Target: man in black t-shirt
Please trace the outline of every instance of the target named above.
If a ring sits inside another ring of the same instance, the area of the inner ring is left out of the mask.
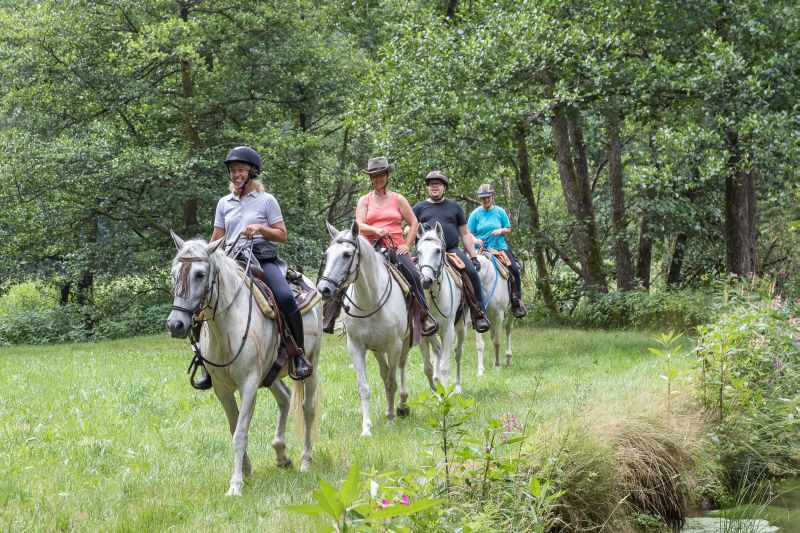
[[[483,300],[483,291],[478,271],[480,267],[476,254],[472,235],[467,228],[467,220],[464,212],[460,205],[443,197],[449,185],[449,179],[440,171],[432,171],[425,178],[428,195],[428,199],[418,202],[412,209],[420,224],[426,224],[431,228],[438,222],[442,226],[447,252],[455,252],[465,265],[465,269],[474,290],[475,299],[478,304],[470,306],[474,329],[481,333],[489,330],[490,324],[484,313]],[[458,248],[459,241],[463,241],[467,254]]]

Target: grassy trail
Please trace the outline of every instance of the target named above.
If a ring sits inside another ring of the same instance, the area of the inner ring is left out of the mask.
[[[165,531],[308,531],[315,526],[313,519],[280,511],[281,505],[309,502],[316,474],[334,483],[343,478],[354,457],[364,469],[397,470],[419,462],[419,452],[431,438],[421,430],[425,415],[418,408],[406,419],[387,424],[383,390],[374,360],[369,358],[373,438],[359,438],[361,419],[355,377],[342,339],[326,336],[320,367],[323,392],[319,439],[315,440],[313,473],[277,469],[271,444],[277,410],[271,395],[262,389],[251,428],[248,451],[254,466],[240,499],[224,498],[232,470],[232,448],[223,411],[212,392],[197,392],[189,387],[185,371],[189,361],[188,343],[159,335],[92,344],[0,348],[0,529],[8,531]],[[648,397],[663,396],[662,362],[647,351],[652,334],[639,332],[605,332],[523,327],[515,330],[513,366],[496,370],[488,366],[486,376],[477,379],[474,339],[471,335],[465,347],[463,375],[464,394],[476,400],[475,428],[482,427],[482,418],[510,413],[539,425],[556,424],[577,410],[602,408],[637,410]],[[409,387],[412,398],[427,386],[417,348],[409,356]],[[299,466],[301,439],[287,431],[289,453]]]

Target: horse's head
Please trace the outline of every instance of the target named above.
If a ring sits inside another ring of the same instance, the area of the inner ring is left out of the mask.
[[[357,275],[360,263],[360,247],[358,241],[360,232],[358,223],[354,220],[350,228],[340,231],[326,221],[327,227],[332,239],[325,253],[326,259],[326,265],[317,285],[317,289],[326,301],[333,299],[339,289],[353,282]]]
[[[420,271],[424,288],[429,288],[439,279],[444,263],[444,255],[446,251],[442,227],[437,221],[434,228],[425,230],[420,226],[417,232],[417,243],[416,247],[418,255],[418,267]]]
[[[192,317],[198,314],[202,309],[214,282],[216,267],[212,256],[224,239],[219,239],[209,244],[202,240],[183,241],[180,237],[172,233],[178,252],[173,261],[172,269],[173,287],[173,299],[172,310],[167,320],[167,326],[172,336],[176,338],[186,338],[192,323]]]

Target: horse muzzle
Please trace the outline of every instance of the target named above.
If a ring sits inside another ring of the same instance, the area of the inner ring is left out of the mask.
[[[434,281],[432,278],[424,277],[423,276],[422,282],[423,288],[426,289],[430,289],[433,285]]]
[[[167,320],[167,325],[172,337],[182,339],[187,337],[191,321],[190,317],[187,318],[175,315],[185,314],[173,310],[170,314]]]
[[[327,302],[332,300],[336,293],[336,287],[329,282],[323,280],[318,283],[316,287],[321,295],[323,300]]]

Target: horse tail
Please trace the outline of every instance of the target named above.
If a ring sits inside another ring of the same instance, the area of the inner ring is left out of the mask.
[[[290,412],[290,416],[292,420],[292,429],[294,434],[301,439],[304,435],[305,429],[304,418],[305,388],[303,381],[293,381],[293,392],[291,397]],[[312,377],[316,382],[313,410],[315,414],[314,420],[311,429],[311,435],[314,440],[318,435],[318,431],[322,390],[321,382],[314,377]],[[319,371],[314,368],[314,372]]]

